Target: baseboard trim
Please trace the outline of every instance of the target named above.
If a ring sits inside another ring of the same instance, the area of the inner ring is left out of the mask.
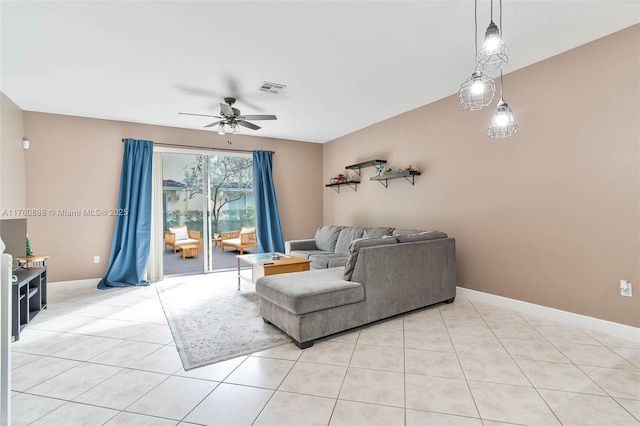
[[[457,296],[471,300],[513,310],[517,312],[544,317],[546,319],[588,330],[602,332],[617,337],[635,342],[640,342],[640,328],[635,327],[574,313],[518,300],[495,295],[461,287],[457,287]]]
[[[47,285],[81,285],[97,285],[101,278],[94,278],[90,279],[74,280],[64,281],[48,282]]]

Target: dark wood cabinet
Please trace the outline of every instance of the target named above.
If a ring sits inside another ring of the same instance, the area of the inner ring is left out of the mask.
[[[12,333],[13,341],[18,341],[20,336],[20,331],[43,309],[47,308],[47,268],[46,267],[23,268],[19,268],[13,271],[13,275],[17,276],[17,281],[12,284]]]

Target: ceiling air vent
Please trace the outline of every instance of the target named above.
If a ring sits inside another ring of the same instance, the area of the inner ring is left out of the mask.
[[[286,85],[282,84],[269,82],[265,81],[259,88],[259,90],[264,92],[276,94],[281,92],[285,87],[286,89]]]

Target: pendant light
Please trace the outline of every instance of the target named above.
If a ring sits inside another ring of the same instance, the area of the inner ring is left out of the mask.
[[[507,65],[509,60],[508,57],[508,48],[501,39],[500,30],[493,21],[493,0],[491,0],[491,21],[485,33],[485,39],[481,49],[478,53],[478,64],[480,68],[486,72],[490,72],[495,71]],[[502,26],[502,0],[500,0],[500,26]]]
[[[501,98],[493,115],[490,126],[487,130],[487,135],[492,138],[503,138],[515,135],[518,131],[518,126],[515,122],[513,114],[507,103],[503,100],[503,81],[502,70],[501,73]]]
[[[518,131],[518,127],[516,123],[512,112],[508,105],[504,100],[503,91],[504,91],[503,76],[502,68],[500,74],[501,98],[493,115],[490,126],[487,130],[487,135],[492,138],[503,138],[515,135]],[[502,1],[500,1],[500,25],[502,28]]]
[[[461,105],[466,109],[472,111],[477,111],[491,104],[495,95],[496,91],[495,83],[492,78],[480,71],[476,61],[476,69],[468,79],[463,82],[459,91],[459,100]],[[474,56],[477,51],[477,0],[474,1],[474,25],[475,45]]]

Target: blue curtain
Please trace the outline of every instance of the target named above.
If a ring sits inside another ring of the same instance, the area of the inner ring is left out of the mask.
[[[118,206],[111,250],[105,275],[98,284],[99,289],[106,289],[133,285],[140,286],[150,285],[143,278],[146,270],[149,254],[151,224],[151,205],[153,142],[141,140],[125,139]]]
[[[269,151],[253,151],[254,196],[255,202],[256,229],[257,233],[258,252],[262,253],[267,252],[284,252],[284,244],[279,217],[276,197],[272,174],[272,158],[273,152]]]

